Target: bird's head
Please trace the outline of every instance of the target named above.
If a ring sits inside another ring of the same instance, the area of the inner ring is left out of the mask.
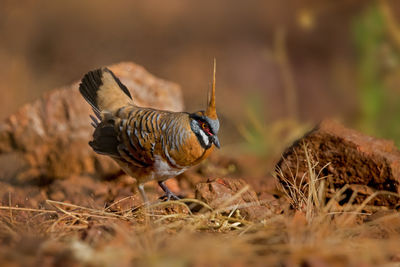
[[[211,93],[209,99],[208,106],[206,111],[200,111],[190,114],[191,124],[191,129],[196,135],[201,145],[206,149],[210,148],[214,144],[218,148],[220,148],[220,143],[218,137],[219,126],[219,122],[216,111],[215,100],[215,82],[216,64],[214,59],[213,81]]]

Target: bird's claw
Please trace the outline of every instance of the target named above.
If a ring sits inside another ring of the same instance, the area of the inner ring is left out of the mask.
[[[171,192],[167,192],[167,193],[159,198],[160,199],[166,201],[170,201],[171,199],[175,200],[179,200],[180,198],[173,193]]]

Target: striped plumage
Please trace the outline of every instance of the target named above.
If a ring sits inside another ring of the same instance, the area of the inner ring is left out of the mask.
[[[207,110],[194,113],[164,111],[150,108],[142,108],[135,105],[128,90],[109,69],[105,68],[86,73],[79,88],[82,95],[92,107],[96,117],[92,116],[94,130],[93,141],[88,142],[95,152],[112,157],[121,167],[125,172],[137,180],[138,187],[145,202],[148,202],[142,185],[146,182],[152,180],[157,180],[168,198],[178,198],[162,183],[167,179],[177,175],[206,158],[213,149],[214,145],[219,147],[218,137],[219,123],[215,110],[215,75],[210,102]]]

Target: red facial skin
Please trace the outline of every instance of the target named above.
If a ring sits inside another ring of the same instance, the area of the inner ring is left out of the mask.
[[[213,135],[210,131],[210,130],[205,122],[203,122],[199,121],[200,124],[202,128],[209,136],[213,136]]]

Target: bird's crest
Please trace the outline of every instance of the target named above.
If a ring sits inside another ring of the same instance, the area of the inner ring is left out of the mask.
[[[207,109],[205,115],[212,119],[217,119],[216,107],[215,102],[215,92],[216,74],[216,60],[214,57],[213,79],[211,93],[211,95],[209,97],[209,101]]]

